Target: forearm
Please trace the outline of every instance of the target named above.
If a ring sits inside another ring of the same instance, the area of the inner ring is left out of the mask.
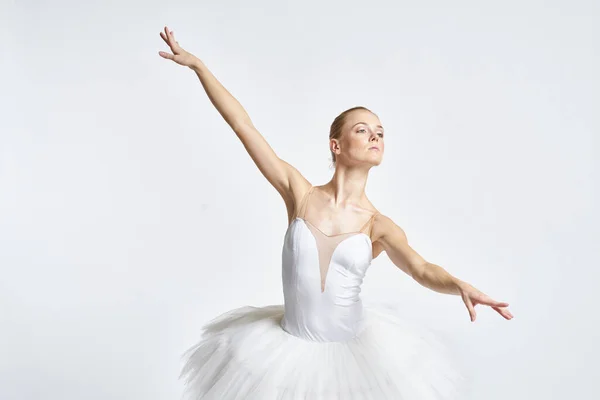
[[[195,72],[210,100],[215,107],[231,128],[235,130],[241,123],[251,123],[250,117],[242,106],[223,86],[203,63],[198,59],[190,68]]]
[[[429,263],[427,262],[417,269],[418,272],[412,273],[413,279],[423,286],[440,293],[457,295],[460,293],[458,289],[458,284],[460,280],[454,277],[441,267],[435,264]]]

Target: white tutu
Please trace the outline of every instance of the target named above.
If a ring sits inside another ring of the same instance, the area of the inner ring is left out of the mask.
[[[299,206],[300,214],[293,219],[285,233],[282,254],[282,285],[285,305],[271,305],[263,307],[246,306],[229,311],[217,317],[204,326],[201,341],[182,354],[185,361],[180,377],[185,379],[186,387],[182,398],[192,400],[462,400],[465,380],[448,350],[432,332],[402,316],[393,304],[365,305],[360,297],[362,282],[373,258],[371,228],[377,212],[357,231],[328,235],[306,219],[306,206],[314,187],[310,187]]]
[[[206,400],[243,399],[247,400],[344,399],[444,400],[464,398],[466,378],[459,371],[452,355],[436,335],[391,311],[378,307],[365,306],[364,313],[366,322],[362,331],[352,339],[338,342],[322,342],[310,341],[288,334],[280,325],[284,310],[283,304],[261,307],[246,306],[229,311],[215,318],[203,327],[201,340],[182,355],[185,363],[180,376],[186,383],[183,399]]]

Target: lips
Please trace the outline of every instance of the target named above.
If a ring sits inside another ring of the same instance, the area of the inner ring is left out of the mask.
[[[369,150],[370,150],[374,149],[379,151],[379,148],[374,146],[372,147],[370,147]]]

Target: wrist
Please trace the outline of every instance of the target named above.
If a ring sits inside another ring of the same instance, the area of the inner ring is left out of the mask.
[[[466,287],[468,284],[465,282],[457,278],[453,277],[453,284],[454,290],[453,290],[455,294],[460,295]]]
[[[191,64],[188,67],[196,72],[200,72],[204,66],[204,65],[200,59],[196,58],[195,58]]]

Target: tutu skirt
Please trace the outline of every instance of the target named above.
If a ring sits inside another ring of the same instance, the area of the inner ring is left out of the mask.
[[[263,307],[246,306],[229,311],[215,318],[203,327],[201,340],[182,355],[184,362],[180,377],[186,383],[182,399],[191,400],[301,400],[338,400],[438,400],[463,399],[466,379],[457,367],[453,356],[435,334],[382,307],[364,307],[364,329],[352,339],[338,342],[316,342],[290,335],[280,325],[284,311],[283,305],[271,305]]]

